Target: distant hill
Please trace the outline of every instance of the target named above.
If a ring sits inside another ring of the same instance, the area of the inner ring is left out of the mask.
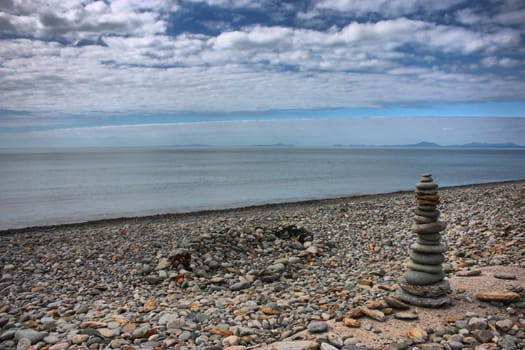
[[[414,144],[392,145],[347,145],[335,144],[331,147],[344,148],[344,147],[349,148],[466,148],[470,149],[475,148],[492,149],[490,148],[503,149],[525,149],[525,146],[521,146],[513,143],[479,143],[477,142],[458,145],[441,145],[431,142],[424,141]]]

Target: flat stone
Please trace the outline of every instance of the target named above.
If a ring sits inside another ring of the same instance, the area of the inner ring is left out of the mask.
[[[415,185],[416,189],[421,190],[433,190],[438,188],[438,184],[433,182],[420,182]]]
[[[399,278],[399,284],[401,288],[408,293],[416,296],[427,297],[431,298],[434,297],[439,297],[447,294],[451,290],[449,281],[445,279],[433,284],[424,286],[420,285],[414,285],[407,282],[405,278]]]
[[[510,330],[513,326],[513,324],[512,320],[508,319],[504,319],[502,320],[498,320],[496,323],[496,328],[504,332],[506,332]]]
[[[411,228],[414,233],[426,234],[437,233],[442,231],[446,228],[446,224],[444,222],[440,221],[435,221],[435,222],[424,224],[413,224]]]
[[[440,215],[440,211],[436,209],[431,211],[424,211],[419,209],[415,209],[414,213],[419,216],[420,216],[437,219]]]
[[[426,331],[421,327],[417,326],[408,330],[407,335],[410,339],[415,340],[424,340],[426,339],[428,335]]]
[[[343,320],[343,324],[348,327],[353,328],[359,328],[361,325],[360,321],[353,318],[346,318]]]
[[[487,328],[488,322],[486,318],[477,317],[474,317],[470,318],[467,324],[467,329],[471,330],[483,330]]]
[[[445,276],[444,272],[438,273],[430,273],[419,271],[413,270],[409,270],[403,275],[409,284],[421,285],[422,286],[433,284],[442,280]]]
[[[23,338],[19,340],[17,344],[16,350],[26,350],[30,349],[31,345],[31,340],[30,340],[27,338]]]
[[[306,341],[283,341],[272,343],[272,344],[260,347],[257,349],[264,350],[318,350],[320,346],[318,342],[305,340]]]
[[[414,263],[412,260],[407,263],[407,267],[412,270],[420,271],[429,273],[434,274],[440,274],[443,272],[442,269],[441,264],[435,265],[430,265]]]
[[[235,283],[229,286],[230,290],[235,291],[239,291],[250,287],[250,282],[246,281],[242,281]]]
[[[434,222],[437,219],[435,218],[428,217],[416,215],[414,217],[414,221],[418,224],[422,224]]]
[[[399,297],[393,296],[386,296],[385,295],[384,300],[388,305],[389,306],[396,309],[406,310],[410,308],[410,306],[403,302]]]
[[[517,278],[516,274],[512,273],[504,272],[496,272],[494,275],[495,278],[500,279],[509,280],[513,280],[517,279]]]
[[[432,191],[432,193],[421,193],[420,191],[416,191],[415,197],[416,199],[416,201],[423,201],[429,203],[435,204],[439,203],[440,197],[437,193],[437,191]]]
[[[402,289],[399,289],[398,292],[399,297],[405,302],[412,305],[416,306],[432,308],[437,308],[445,306],[450,304],[451,302],[450,298],[446,295],[441,296],[437,297],[424,297],[410,294],[406,292]]]
[[[320,346],[320,350],[338,350],[338,348],[328,343],[323,342]]]
[[[318,321],[313,321],[308,325],[308,329],[310,333],[322,333],[328,331],[329,328],[327,323]]]
[[[475,298],[481,301],[489,301],[487,302],[493,301],[506,303],[516,301],[520,299],[520,295],[517,293],[509,291],[498,291],[494,292],[479,292],[475,294]]]
[[[481,270],[462,270],[456,272],[455,275],[459,277],[470,277],[477,276],[481,275]]]
[[[402,320],[415,320],[419,319],[419,318],[418,314],[413,311],[399,311],[401,312],[397,312],[394,314],[394,318]]]
[[[420,253],[434,254],[438,254],[446,252],[448,248],[446,244],[442,243],[438,245],[423,245],[418,243],[414,243],[409,247],[413,250]]]
[[[438,238],[434,240],[430,240],[424,239],[427,238],[425,234],[425,236],[421,235],[419,235],[416,242],[423,245],[437,245],[441,244],[440,237],[436,237]],[[433,234],[431,238],[435,238]],[[422,238],[423,236],[424,238]]]
[[[366,307],[361,307],[360,309],[362,310],[363,314],[373,319],[378,321],[383,322],[385,321],[385,315],[382,311],[378,310],[373,310]]]
[[[31,344],[34,344],[44,339],[48,334],[47,332],[40,332],[30,329],[21,329],[16,331],[14,335],[14,339],[15,341],[19,341],[21,339],[26,338],[30,340]]]
[[[442,254],[425,254],[416,252],[411,250],[410,252],[409,250],[409,258],[416,263],[432,265],[440,264],[440,263],[444,262],[445,258]]]

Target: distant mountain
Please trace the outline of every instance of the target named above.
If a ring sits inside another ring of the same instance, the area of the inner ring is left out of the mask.
[[[472,143],[464,144],[456,147],[469,148],[525,148],[525,146],[521,146],[513,143],[497,143],[493,144],[487,143],[480,143],[474,142],[476,143]]]
[[[441,145],[431,142],[423,141],[415,144],[393,145],[349,145],[335,144],[331,147],[342,148],[485,148],[483,149],[492,148],[502,148],[509,149],[507,148],[518,149],[525,149],[525,146],[521,146],[514,143],[481,143],[477,142],[458,145]]]
[[[295,145],[280,143],[277,143],[273,144],[268,144],[252,145],[248,147],[254,147],[279,148],[286,148],[295,147]]]

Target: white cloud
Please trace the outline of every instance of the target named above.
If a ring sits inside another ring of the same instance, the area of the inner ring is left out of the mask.
[[[42,38],[54,37],[75,40],[86,39],[95,40],[102,34],[121,35],[151,35],[165,32],[167,24],[165,14],[177,10],[177,6],[166,0],[139,1],[135,0],[113,0],[110,5],[102,1],[87,1],[73,0],[63,1],[51,0],[47,1],[35,0],[21,0],[14,3],[8,8],[8,12],[0,12],[0,27],[0,31],[20,35],[27,35]]]
[[[322,0],[315,3],[314,10],[329,10],[349,13],[354,15],[361,16],[374,13],[387,17],[392,17],[403,16],[414,13],[419,11],[428,12],[442,11],[464,2],[466,0],[446,0],[436,1],[414,0],[370,0],[366,1],[356,0]]]

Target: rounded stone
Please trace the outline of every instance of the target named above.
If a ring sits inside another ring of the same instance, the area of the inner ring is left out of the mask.
[[[419,190],[433,190],[438,188],[438,184],[437,184],[433,182],[420,182],[416,184],[416,188]]]
[[[437,193],[437,192],[434,194],[430,194],[420,193],[416,192],[415,197],[417,201],[420,201],[427,202],[427,204],[435,204],[439,203],[440,196]]]
[[[437,206],[435,205],[423,205],[418,203],[417,206],[418,209],[425,211],[430,211],[435,210]]]
[[[433,284],[424,286],[419,285],[415,285],[408,283],[404,277],[399,278],[399,284],[401,288],[406,292],[413,295],[425,297],[438,297],[447,294],[451,290],[449,280],[445,279]]]
[[[438,297],[426,297],[418,296],[407,293],[401,289],[398,292],[400,299],[409,304],[416,306],[433,308],[437,308],[449,305],[451,302],[450,298],[446,294]]]
[[[414,270],[409,270],[403,275],[409,284],[422,285],[429,285],[438,282],[443,279],[445,275],[442,271],[439,273],[430,273]]]
[[[438,245],[442,243],[440,241],[438,237],[438,240],[427,240],[420,237],[419,236],[416,242],[420,244],[427,245]]]
[[[419,216],[425,216],[423,217],[433,218],[437,220],[440,214],[440,211],[436,209],[431,211],[426,211],[419,209],[415,209],[415,214]]]
[[[412,259],[411,260],[417,263],[423,264],[434,265],[442,263],[445,259],[443,255],[441,254],[422,254],[415,251],[410,251],[408,256]]]
[[[420,253],[433,254],[440,254],[446,252],[448,248],[444,243],[442,243],[438,245],[425,245],[417,243],[415,243],[410,246],[411,249]]]
[[[432,182],[433,180],[432,175],[429,173],[424,173],[426,174],[422,174],[421,177],[420,182]]]
[[[414,219],[415,223],[419,224],[430,223],[435,221],[437,219],[423,216],[415,215]]]
[[[427,241],[433,241],[435,242],[440,240],[441,239],[441,235],[438,233],[430,233],[428,234],[419,234],[416,236],[420,239]]]
[[[437,233],[442,231],[446,228],[446,224],[444,222],[440,221],[435,221],[435,222],[424,224],[416,224],[412,225],[412,228],[411,228],[414,233],[428,234],[433,233]]]
[[[424,190],[416,189],[415,194],[416,192],[416,196],[421,195],[436,195],[438,193],[437,189],[429,190]]]
[[[441,264],[437,265],[431,265],[419,264],[412,261],[407,262],[407,267],[412,270],[415,270],[429,273],[433,274],[437,274],[442,273],[442,269]]]
[[[439,203],[438,202],[437,200],[431,200],[424,198],[418,198],[416,195],[416,202],[417,206],[435,206]]]

